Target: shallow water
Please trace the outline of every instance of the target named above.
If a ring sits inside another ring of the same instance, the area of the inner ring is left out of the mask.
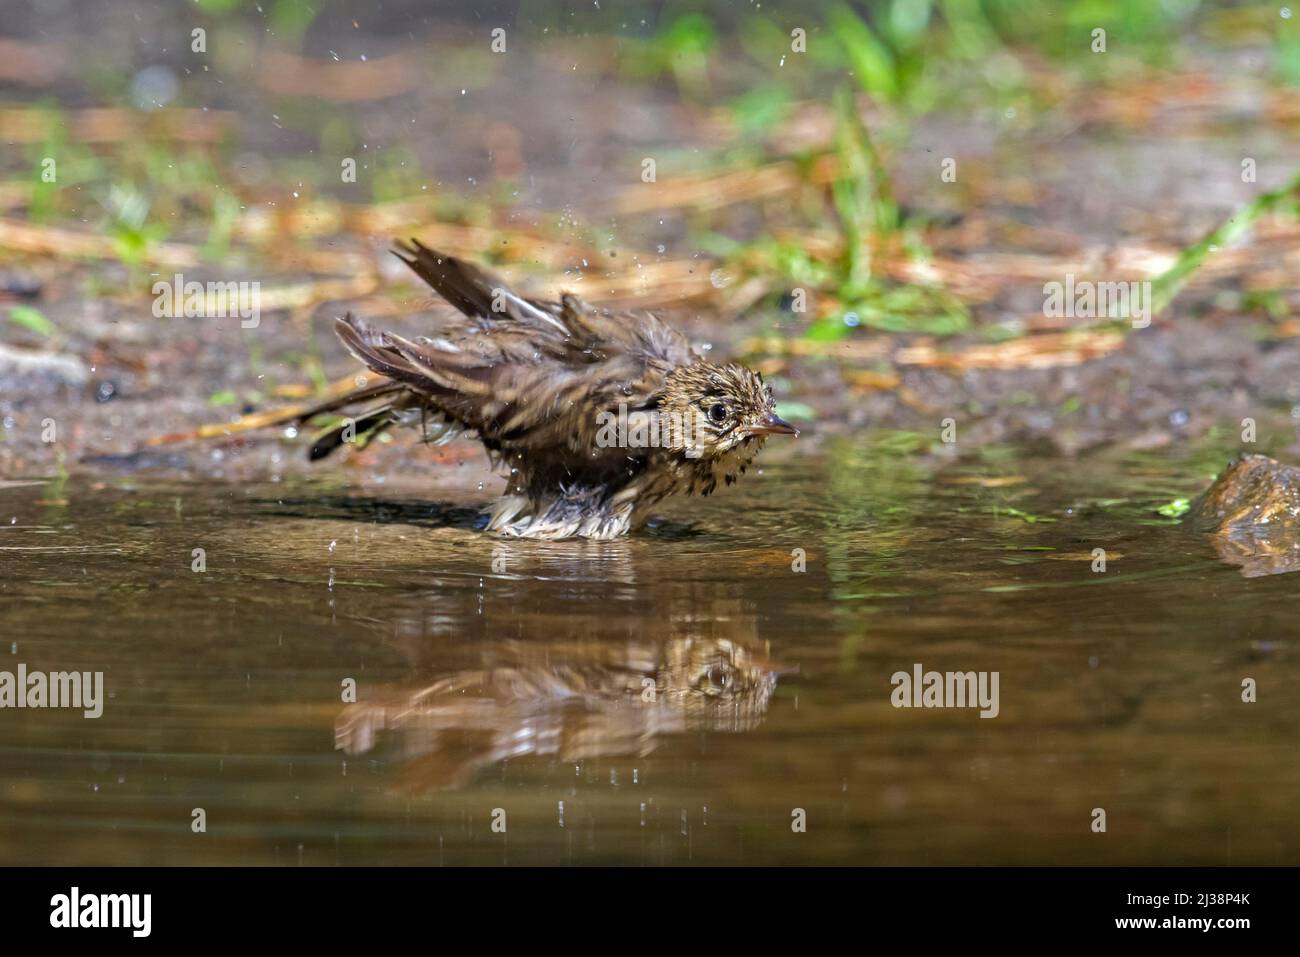
[[[956,462],[933,456],[910,434],[878,434],[811,454],[794,449],[724,495],[673,506],[664,525],[624,541],[603,544],[504,542],[480,535],[472,498],[394,498],[331,481],[228,486],[120,475],[0,486],[0,669],[104,671],[108,699],[98,720],[70,710],[0,710],[0,863],[515,864],[550,863],[1288,863],[1300,847],[1300,771],[1295,758],[1300,668],[1293,637],[1298,576],[1245,577],[1201,536],[1154,513],[1156,505],[1201,489],[1228,450],[1173,457],[1111,455],[1073,464],[1001,449]],[[893,708],[890,675],[919,663],[927,670],[999,672],[999,715],[985,720],[974,710]],[[1258,704],[1240,701],[1245,677],[1258,681]],[[1092,832],[1093,808],[1106,809],[1106,833]],[[1093,572],[1093,548],[1107,549],[1106,571]],[[206,832],[191,829],[195,808],[206,814]],[[343,702],[346,681],[355,680],[357,703]],[[201,547],[207,571],[191,570]]]

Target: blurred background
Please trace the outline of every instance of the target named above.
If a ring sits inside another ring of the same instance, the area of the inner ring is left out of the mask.
[[[911,427],[960,408],[982,438],[1040,441],[1068,454],[1118,439],[1154,444],[1207,430],[1246,402],[1291,415],[1295,354],[1264,355],[1253,344],[1288,342],[1296,333],[1288,268],[1295,251],[1295,83],[1300,82],[1300,24],[1285,5],[1184,0],[1042,4],[992,0],[897,0],[868,4],[557,3],[359,5],[325,0],[5,4],[0,49],[0,401],[10,423],[18,395],[42,395],[48,409],[87,401],[58,451],[6,427],[0,463],[10,469],[70,452],[129,453],[150,435],[182,432],[325,391],[347,365],[324,320],[347,309],[382,320],[430,305],[385,248],[399,234],[491,263],[538,294],[571,289],[597,301],[668,309],[703,344],[743,355],[773,378],[791,415],[834,432],[874,423]],[[1175,336],[1169,311],[1141,338],[1123,321],[1045,316],[1042,285],[1070,274],[1105,281],[1154,280],[1158,308],[1178,299],[1177,322],[1200,322],[1197,337]],[[264,322],[255,330],[224,320],[153,320],[153,283],[186,280],[260,282]],[[94,406],[148,398],[148,424],[123,402],[101,423]],[[1141,402],[1110,387],[1142,371]],[[1231,357],[1242,382],[1203,371]],[[94,420],[95,449],[77,428]]]

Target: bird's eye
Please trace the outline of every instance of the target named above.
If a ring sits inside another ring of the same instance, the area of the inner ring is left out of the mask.
[[[727,690],[731,682],[731,676],[728,668],[721,664],[715,664],[709,668],[705,674],[707,685],[706,691],[713,692],[721,692]]]
[[[708,415],[711,421],[717,424],[721,424],[727,418],[727,410],[725,405],[721,403],[715,403],[708,411]]]

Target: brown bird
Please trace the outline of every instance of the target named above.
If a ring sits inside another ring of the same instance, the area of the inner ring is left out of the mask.
[[[770,434],[798,434],[776,414],[772,394],[758,374],[739,365],[715,365],[694,355],[686,338],[650,313],[600,310],[567,293],[557,302],[526,299],[474,265],[430,249],[413,240],[393,252],[464,316],[430,336],[410,340],[391,332],[378,332],[350,315],[337,321],[337,333],[351,354],[385,379],[313,408],[302,419],[365,402],[375,403],[317,439],[310,453],[317,460],[347,441],[366,441],[398,422],[422,427],[427,441],[445,441],[463,432],[475,432],[494,461],[508,469],[507,491],[491,510],[488,530],[504,536],[552,539],[577,537],[608,540],[646,523],[648,508],[671,494],[711,494],[720,482],[730,484],[743,474]]]
[[[336,747],[351,755],[368,753],[382,735],[395,737],[409,762],[400,777],[412,791],[468,785],[476,771],[492,763],[529,754],[556,755],[567,762],[652,753],[666,736],[694,731],[741,733],[757,728],[764,719],[779,677],[794,670],[772,661],[764,648],[723,638],[697,635],[603,643],[484,640],[477,666],[435,673],[422,682],[371,689],[364,703],[348,704],[335,723]]]

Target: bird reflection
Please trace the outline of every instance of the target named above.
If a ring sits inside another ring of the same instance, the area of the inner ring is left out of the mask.
[[[590,596],[575,596],[586,615],[563,614],[562,593],[584,584],[562,574],[572,556],[528,552],[547,580],[528,577],[529,601],[508,593],[498,616],[493,602],[470,616],[447,612],[447,595],[439,595],[440,623],[458,622],[464,630],[455,650],[445,647],[446,632],[440,627],[396,627],[396,639],[420,678],[362,693],[360,702],[347,706],[335,722],[336,747],[351,755],[392,747],[405,761],[399,784],[411,792],[468,785],[478,771],[506,759],[536,754],[570,762],[601,757],[647,755],[667,736],[697,731],[736,733],[752,730],[762,722],[780,674],[790,670],[775,662],[757,636],[755,618],[728,587],[675,582],[654,584],[634,602],[608,602],[592,615]],[[624,553],[614,582],[632,580]],[[585,640],[553,637],[566,634],[593,635]],[[591,566],[583,562],[589,588]],[[541,609],[531,617],[519,609]]]

